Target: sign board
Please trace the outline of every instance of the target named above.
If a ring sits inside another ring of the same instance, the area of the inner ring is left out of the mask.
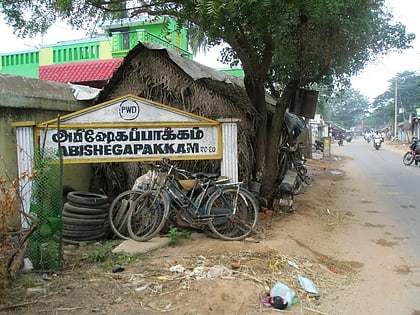
[[[323,157],[330,157],[331,155],[331,137],[323,137]]]
[[[71,114],[37,125],[37,131],[40,147],[51,148],[60,148],[63,155],[63,162],[68,163],[144,161],[159,160],[165,157],[173,159],[221,159],[222,153],[221,126],[219,122],[208,119],[165,105],[157,103],[131,95],[128,95],[111,101],[93,106]]]

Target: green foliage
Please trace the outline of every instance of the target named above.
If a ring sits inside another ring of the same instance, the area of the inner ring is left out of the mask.
[[[116,246],[116,242],[104,242],[106,243],[95,244],[95,247],[93,251],[89,253],[89,257],[88,257],[91,262],[103,262],[112,253],[112,249]]]
[[[387,90],[379,96],[377,96],[371,105],[369,114],[365,117],[366,124],[371,128],[381,128],[385,126],[394,125],[395,121],[395,105],[397,105],[397,123],[404,121],[409,119],[410,114],[416,113],[416,108],[420,108],[420,90],[419,88],[420,76],[413,72],[408,71],[398,74],[389,80],[389,85]]]
[[[335,94],[327,101],[328,110],[328,114],[324,117],[326,120],[330,120],[348,129],[349,128],[363,123],[363,118],[367,115],[369,108],[369,102],[365,96],[361,95],[359,91],[352,89],[348,89]]]
[[[171,226],[169,230],[169,245],[174,246],[178,244],[179,242],[179,236],[180,236],[187,239],[191,237],[191,232],[187,230],[180,230],[175,226]]]
[[[89,253],[88,258],[89,261],[95,263],[100,263],[104,268],[108,268],[117,265],[125,265],[136,260],[143,255],[141,254],[130,254],[123,251],[114,253],[112,252],[113,248],[119,244],[119,241],[108,241],[101,243],[97,243],[92,246],[94,246],[93,250]]]
[[[278,171],[276,163],[282,124],[284,120],[284,111],[291,102],[297,88],[309,86],[314,83],[321,83],[327,87],[337,83],[348,84],[349,78],[363,69],[368,62],[392,51],[400,51],[409,47],[414,38],[414,34],[406,34],[404,25],[394,21],[392,15],[385,6],[385,0],[368,1],[364,0],[296,0],[292,1],[280,0],[187,0],[183,1],[163,0],[137,0],[131,1],[85,0],[25,1],[5,0],[0,2],[0,9],[8,21],[21,36],[43,31],[56,20],[60,18],[67,19],[71,25],[81,28],[121,17],[122,3],[127,3],[127,16],[134,17],[148,14],[152,16],[169,16],[177,18],[178,26],[186,25],[197,32],[189,37],[194,39],[195,51],[199,49],[201,40],[211,45],[228,44],[219,59],[226,64],[236,65],[240,63],[244,71],[246,91],[259,115],[256,127],[256,142],[252,150],[255,154],[254,180],[262,182],[261,192],[268,194],[277,180]],[[269,119],[265,101],[265,93],[268,88],[279,101],[274,117]]]
[[[174,246],[179,243],[178,232],[178,228],[174,226],[171,226],[169,230],[169,245]]]
[[[111,20],[148,14],[154,16],[170,15],[179,19],[180,26],[188,22],[188,27],[192,30],[190,38],[193,42],[194,51],[204,43],[215,45],[223,42],[229,45],[221,58],[223,62],[237,64],[240,60],[246,74],[266,79],[271,66],[269,81],[285,84],[291,80],[298,80],[301,87],[313,82],[332,82],[330,77],[339,77],[344,80],[361,70],[366,64],[377,56],[396,50],[400,51],[408,47],[415,34],[406,34],[404,26],[397,22],[393,22],[393,15],[386,9],[384,0],[371,1],[357,0],[324,0],[310,1],[304,0],[288,1],[266,0],[262,1],[250,0],[191,0],[179,2],[167,0],[128,1],[85,0],[25,1],[3,0],[0,4],[0,9],[6,20],[22,37],[44,32],[58,19],[64,19],[77,28],[85,28]]]

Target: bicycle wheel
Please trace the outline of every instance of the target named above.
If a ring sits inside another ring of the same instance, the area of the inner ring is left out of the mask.
[[[278,163],[279,171],[279,178],[282,179],[283,179],[289,167],[289,163],[288,156],[286,152],[280,152],[281,157],[280,158]]]
[[[143,192],[142,190],[129,190],[131,191],[126,191],[118,195],[113,201],[109,209],[109,218],[110,226],[115,235],[122,239],[130,239],[127,227],[127,217],[128,211],[132,202],[136,200],[140,197]]]
[[[256,200],[252,193],[243,188],[231,187],[226,187],[210,196],[206,208],[207,215],[213,216],[213,218],[208,224],[211,231],[218,237],[224,240],[242,240],[252,233],[257,223],[258,217],[258,212],[259,208]]]
[[[133,240],[140,241],[145,241],[149,240],[159,233],[163,228],[168,217],[170,204],[169,203],[168,198],[165,194],[154,191],[148,191],[144,193],[132,203],[129,209],[127,217],[127,227],[129,235]]]
[[[297,174],[295,183],[294,187],[293,192],[294,195],[298,195],[301,191],[303,187],[303,182],[300,176],[298,175]]]
[[[414,152],[410,151],[408,152],[406,152],[403,157],[403,164],[407,166],[411,165],[414,162],[415,156]]]

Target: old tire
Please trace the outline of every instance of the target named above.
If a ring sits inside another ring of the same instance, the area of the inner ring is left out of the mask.
[[[104,205],[108,203],[108,197],[104,195],[89,192],[77,191],[73,191],[68,193],[67,198],[71,203],[80,205],[89,206],[95,206]]]

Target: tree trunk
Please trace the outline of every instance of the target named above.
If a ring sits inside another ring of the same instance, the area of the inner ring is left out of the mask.
[[[278,183],[279,171],[278,162],[279,148],[284,120],[285,109],[288,108],[295,94],[296,89],[292,87],[287,87],[280,100],[276,105],[275,111],[267,137],[267,144],[265,152],[265,164],[260,193],[263,197],[269,196]]]
[[[255,154],[255,166],[253,172],[253,180],[260,181],[264,171],[265,153],[266,148],[267,144],[267,131],[268,117],[265,97],[266,95],[264,86],[264,82],[265,81],[249,77],[246,77],[244,81],[247,93],[258,112],[258,116],[256,126]]]

